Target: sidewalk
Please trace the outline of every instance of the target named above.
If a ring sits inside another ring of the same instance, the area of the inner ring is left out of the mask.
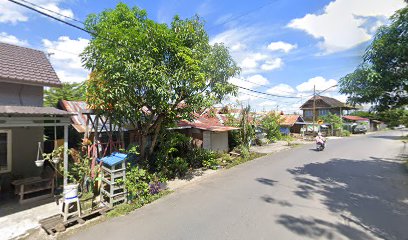
[[[261,146],[252,146],[250,149],[250,151],[260,153],[264,153],[266,154],[278,152],[292,148],[293,145],[305,144],[309,144],[314,142],[297,139],[289,143],[286,141],[279,141],[265,145]]]

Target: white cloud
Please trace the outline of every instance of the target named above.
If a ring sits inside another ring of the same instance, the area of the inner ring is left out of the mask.
[[[269,82],[266,78],[259,74],[258,74],[251,76],[247,78],[248,81],[259,84],[258,86],[261,85],[265,85],[269,84]]]
[[[235,78],[237,77],[231,78],[230,77],[229,82],[240,87],[251,89],[258,87],[261,87],[258,85],[265,85],[269,83],[269,82],[266,78],[259,74],[255,74],[257,75],[253,75],[247,78]]]
[[[282,51],[286,53],[290,52],[292,50],[297,48],[297,47],[296,43],[295,45],[288,43],[280,41],[276,42],[271,42],[267,47],[268,50],[275,51]]]
[[[29,14],[33,12],[29,10],[6,0],[0,0],[0,23],[10,23],[15,24],[18,22],[25,22],[29,20]],[[44,8],[49,9],[55,12],[59,13],[68,17],[75,17],[71,9],[63,9],[58,5],[64,0],[33,0],[29,2],[31,2]],[[51,12],[46,12],[49,14],[59,18],[63,18]],[[45,11],[43,10],[38,8],[38,10]]]
[[[258,104],[258,105],[262,107],[269,106],[276,106],[277,104],[277,102],[275,101],[265,101]]]
[[[246,45],[242,43],[239,42],[229,48],[233,51],[239,51],[244,50],[246,49]]]
[[[286,84],[279,84],[267,90],[266,92],[272,94],[282,96],[292,96],[294,95],[296,91],[290,86]]]
[[[89,42],[89,40],[81,38],[75,39],[71,39],[66,36],[60,36],[57,41],[51,41],[47,39],[42,40],[44,47],[48,53],[52,53],[50,59],[61,81],[66,82],[79,82],[84,81],[87,77],[88,71],[83,68],[79,54],[82,52]]]
[[[366,29],[363,25],[367,22],[368,18],[378,18],[384,24],[383,19],[389,17],[397,10],[405,6],[405,4],[403,0],[352,0],[336,0],[329,3],[325,8],[323,14],[308,14],[301,18],[293,19],[288,25],[288,27],[304,31],[320,41],[319,46],[323,49],[326,54],[332,53],[349,49],[369,40],[372,38],[372,29]],[[377,27],[380,24],[376,23]]]
[[[28,42],[25,40],[21,40],[14,36],[15,35],[10,35],[5,32],[0,32],[0,42],[2,42],[16,45],[23,46],[29,46]]]
[[[268,57],[267,55],[258,53],[254,53],[256,54],[251,54],[244,58],[240,65],[244,69],[253,69],[258,67],[260,61],[267,59]]]
[[[318,76],[313,78],[312,78],[305,82],[296,86],[296,89],[300,92],[313,92],[314,85],[316,87],[316,91],[322,91],[327,89],[327,92],[332,92],[337,91],[337,87],[332,87],[337,84],[337,80],[333,79],[328,79],[327,81],[324,77]]]
[[[261,69],[265,71],[270,71],[272,70],[281,68],[283,66],[283,62],[281,58],[276,58],[274,59],[265,61],[261,66]]]
[[[211,38],[210,42],[211,44],[222,43],[231,50],[231,54],[234,59],[242,69],[242,74],[244,75],[268,71],[269,71],[283,67],[283,60],[272,55],[272,51],[261,51],[265,48],[259,42],[259,40],[265,37],[264,29],[252,27],[236,27],[223,32]]]

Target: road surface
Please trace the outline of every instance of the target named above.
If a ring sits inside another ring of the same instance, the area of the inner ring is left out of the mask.
[[[115,218],[74,234],[71,239],[108,240],[131,239],[153,240],[162,239],[170,240],[189,239],[276,239],[280,240],[291,239],[396,239],[401,240],[408,239],[408,174],[405,170],[400,159],[405,153],[405,144],[399,139],[402,131],[389,131],[368,135],[356,136],[348,138],[329,140],[328,145],[324,152],[317,152],[312,149],[315,145],[306,145],[290,150],[263,157],[227,170],[218,172],[203,180],[184,187],[169,195],[124,217]]]

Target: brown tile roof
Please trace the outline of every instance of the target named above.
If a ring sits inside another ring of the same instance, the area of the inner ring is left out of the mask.
[[[22,115],[33,116],[54,115],[58,115],[67,116],[71,115],[71,113],[51,107],[44,107],[24,106],[0,106],[0,115],[3,116],[8,116],[12,115],[13,116],[17,115],[18,116]]]
[[[322,102],[326,104],[331,108],[341,108],[339,107],[346,109],[353,109],[353,107],[346,104],[334,98],[323,96],[316,95],[316,107],[318,108],[320,104],[319,102]],[[314,97],[312,97],[304,103],[300,108],[301,109],[308,109],[312,108],[313,102]]]
[[[35,85],[54,87],[52,86],[59,86],[62,84],[46,56],[44,52],[38,50],[22,47],[0,42],[0,81],[15,83],[21,83]]]

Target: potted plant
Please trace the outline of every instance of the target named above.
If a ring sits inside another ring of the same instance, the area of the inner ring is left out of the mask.
[[[64,152],[64,147],[62,146],[59,147],[53,150],[51,154],[52,160],[54,164],[58,164],[61,160],[61,156]]]

